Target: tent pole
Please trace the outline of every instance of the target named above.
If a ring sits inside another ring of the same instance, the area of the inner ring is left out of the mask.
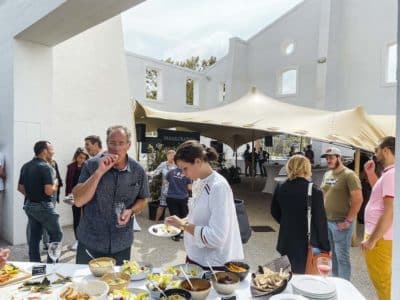
[[[254,193],[255,187],[255,175],[256,177],[255,170],[255,159],[254,146],[255,148],[254,141],[254,130],[252,130],[252,149],[251,147],[252,153],[252,162],[250,167],[250,169],[251,167],[250,174],[252,174],[252,187],[251,189]]]
[[[235,168],[239,167],[238,166],[237,155],[237,148],[235,144],[234,145],[235,159]]]
[[[354,170],[358,177],[360,176],[360,150],[358,147],[355,152],[354,161]],[[356,215],[353,221],[354,223],[354,229],[352,237],[352,246],[355,247],[357,246],[357,228],[358,222],[357,217]]]

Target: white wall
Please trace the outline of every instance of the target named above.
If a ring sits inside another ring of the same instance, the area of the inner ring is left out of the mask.
[[[51,139],[56,148],[56,156],[63,179],[65,179],[66,167],[70,162],[77,147],[83,146],[84,137],[91,134],[95,134],[101,136],[105,148],[105,133],[108,126],[118,124],[127,125],[133,132],[133,116],[129,99],[128,79],[123,44],[122,30],[120,17],[118,16],[88,30],[54,47],[54,77],[52,125],[50,133]],[[72,216],[70,207],[62,203],[59,207],[62,225],[72,224]],[[131,147],[131,155],[134,155],[134,147]],[[64,196],[64,188],[61,195]]]
[[[330,47],[330,53],[334,55],[333,60],[328,57],[328,65],[334,68],[335,74],[331,74],[331,78],[335,77],[336,86],[330,86],[327,96],[327,108],[334,109],[346,109],[359,105],[363,105],[369,113],[380,114],[393,114],[395,107],[396,85],[387,86],[384,82],[384,61],[386,45],[397,40],[397,0],[391,0],[382,1],[378,0],[363,1],[353,0],[332,1],[334,10],[332,17],[339,28],[331,38]],[[335,95],[335,89],[339,92]]]
[[[129,78],[130,92],[133,99],[157,109],[168,111],[196,111],[204,104],[196,105],[186,105],[186,81],[188,77],[198,81],[200,86],[200,91],[199,98],[202,99],[203,91],[203,75],[202,73],[179,67],[165,62],[131,53],[127,53],[126,56]],[[154,69],[159,71],[159,76],[160,84],[158,88],[158,92],[159,96],[157,100],[151,100],[146,98],[145,87],[145,71],[147,67]]]
[[[102,18],[112,17],[120,11],[141,1],[135,0],[118,1],[112,4],[106,0],[96,0],[96,11],[85,9],[79,12],[80,24],[73,17],[83,5],[88,5],[87,1],[77,0],[70,6],[59,6],[66,1],[45,0],[41,1],[23,0],[19,1],[7,0],[0,3],[0,131],[0,151],[5,152],[7,171],[6,194],[2,204],[0,214],[1,226],[0,231],[1,237],[14,244],[25,243],[25,225],[27,219],[22,210],[23,197],[16,191],[20,167],[33,156],[33,143],[40,139],[46,139],[55,144],[62,174],[65,175],[65,164],[70,161],[74,150],[83,144],[83,137],[90,133],[97,133],[103,136],[107,126],[114,124],[123,124],[133,129],[133,120],[123,44],[121,23],[119,17],[84,32],[81,36],[77,36],[54,48],[44,46],[45,43],[35,43],[26,41],[33,36],[50,41],[60,41],[59,33],[63,37],[76,35],[83,28],[89,28],[99,23]],[[72,223],[69,213],[70,209],[60,205],[63,225]],[[59,13],[64,16],[65,26],[60,26],[53,14]],[[25,40],[13,39],[22,31]]]

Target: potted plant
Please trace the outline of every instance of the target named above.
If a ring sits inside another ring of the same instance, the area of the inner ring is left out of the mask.
[[[149,220],[155,220],[157,209],[159,206],[159,199],[161,194],[162,178],[162,173],[152,177],[149,183],[150,194],[150,198],[148,203],[149,213]],[[167,160],[166,155],[166,151],[160,143],[155,146],[149,145],[147,151],[147,160],[148,170],[151,171],[155,170],[159,165],[162,162]],[[162,215],[161,220],[165,217]]]

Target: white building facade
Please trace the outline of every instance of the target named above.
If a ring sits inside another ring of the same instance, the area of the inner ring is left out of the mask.
[[[218,60],[216,64],[201,72],[197,72],[182,68],[157,60],[130,53],[126,54],[132,98],[157,109],[176,111],[189,111],[217,106],[237,99],[245,94],[253,85],[268,96],[293,104],[332,110],[340,110],[362,105],[370,114],[394,114],[396,92],[395,71],[387,69],[396,64],[397,57],[390,54],[397,52],[397,0],[380,1],[376,0],[365,1],[353,0],[306,0],[246,41],[236,38],[231,38],[227,55]],[[158,87],[159,99],[146,99],[145,68],[153,68],[157,70],[160,83]],[[196,79],[198,101],[193,105],[186,105],[186,78]]]

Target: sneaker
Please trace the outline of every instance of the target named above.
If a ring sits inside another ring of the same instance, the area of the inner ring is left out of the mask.
[[[75,241],[74,244],[69,248],[73,251],[76,251],[77,250],[78,242],[79,241]]]

